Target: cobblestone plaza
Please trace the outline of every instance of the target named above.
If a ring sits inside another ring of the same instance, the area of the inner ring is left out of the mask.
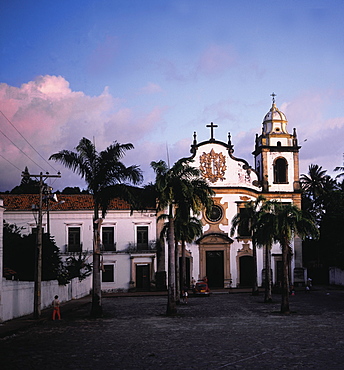
[[[117,369],[284,369],[342,369],[344,357],[344,310],[344,291],[324,288],[307,293],[300,291],[290,298],[291,315],[279,315],[280,296],[274,295],[275,302],[271,304],[263,304],[263,294],[257,297],[252,296],[248,293],[215,293],[208,297],[190,297],[188,304],[178,306],[178,315],[174,317],[165,317],[167,296],[120,296],[103,297],[104,318],[95,320],[89,319],[90,303],[75,305],[73,310],[61,309],[63,321],[51,321],[48,316],[50,312],[45,312],[46,318],[35,324],[14,334],[3,337],[0,341],[1,352],[0,361],[2,369],[98,369],[102,368]]]

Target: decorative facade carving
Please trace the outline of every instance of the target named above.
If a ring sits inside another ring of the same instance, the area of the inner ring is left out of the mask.
[[[203,152],[203,153],[200,157],[200,170],[205,178],[209,180],[210,182],[214,183],[218,180],[224,181],[225,177],[224,177],[226,169],[226,160],[225,156],[221,153],[216,153],[213,149],[208,153]]]

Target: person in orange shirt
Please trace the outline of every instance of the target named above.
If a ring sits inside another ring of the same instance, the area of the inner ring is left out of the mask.
[[[58,298],[57,294],[54,298],[54,300],[52,302],[53,307],[53,311],[52,320],[56,320],[55,319],[57,313],[58,320],[61,320],[60,309],[60,303],[58,299]]]

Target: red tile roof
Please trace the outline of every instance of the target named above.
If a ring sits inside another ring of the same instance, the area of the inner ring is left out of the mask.
[[[85,194],[69,195],[57,194],[58,201],[57,203],[52,201],[50,203],[50,209],[57,210],[63,210],[67,211],[72,210],[94,210],[94,204],[92,195]],[[0,198],[3,198],[3,203],[5,210],[11,210],[31,211],[33,205],[38,206],[39,202],[39,194],[0,194]],[[114,198],[110,203],[108,210],[129,210],[131,206],[127,202],[118,198]],[[43,206],[45,208],[45,202]]]

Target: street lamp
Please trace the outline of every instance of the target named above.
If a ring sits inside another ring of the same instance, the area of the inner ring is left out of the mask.
[[[40,318],[41,314],[41,291],[42,269],[42,218],[43,216],[42,211],[43,201],[42,197],[43,191],[43,178],[44,177],[40,176],[39,191],[39,206],[38,210],[37,231],[37,238],[36,261],[35,277],[34,288],[34,319]]]
[[[46,204],[47,224],[47,233],[49,236],[50,238],[50,210],[52,209],[50,206],[50,201],[53,201],[55,204],[56,205],[65,203],[65,201],[58,201],[57,194],[52,194],[53,187],[46,187],[45,191],[45,195],[43,196],[43,200],[44,200]]]
[[[44,176],[42,172],[38,175],[28,175],[31,177],[39,178],[39,202],[37,224],[37,237],[36,260],[35,276],[34,287],[34,314],[33,312],[34,319],[40,318],[41,314],[41,292],[42,270],[42,230],[43,208],[43,197],[44,183],[43,179],[45,180],[48,178],[57,177],[61,177],[60,172],[56,175],[51,175],[48,173],[44,174]],[[22,176],[28,176],[27,172],[22,172]]]

